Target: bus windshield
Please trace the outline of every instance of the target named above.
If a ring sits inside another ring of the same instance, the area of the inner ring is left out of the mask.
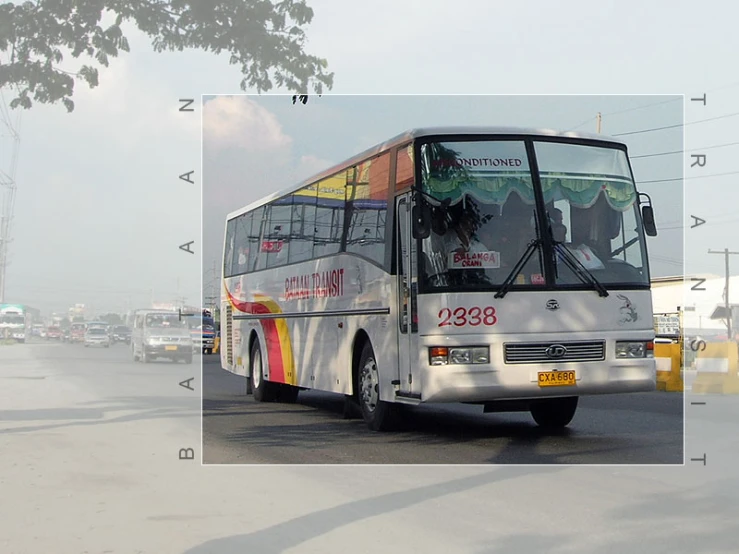
[[[24,324],[25,320],[24,316],[15,314],[0,314],[0,323],[7,324],[15,325]]]
[[[512,140],[476,140],[426,143],[421,146],[421,185],[432,210],[432,234],[422,241],[421,275],[425,292],[441,292],[448,290],[496,290],[510,277],[512,286],[539,287],[546,284],[546,265],[555,268],[549,282],[561,288],[580,288],[591,279],[603,286],[644,287],[650,285],[644,236],[638,211],[637,195],[626,153],[617,148],[550,141],[533,141],[541,190],[536,193],[525,142]],[[539,224],[537,193],[543,197],[547,225],[543,229]],[[546,232],[555,248],[545,252],[540,242]],[[526,257],[527,249],[533,250],[525,263],[515,270]]]
[[[149,328],[188,328],[187,322],[176,313],[172,314],[148,314],[146,317],[146,323]]]

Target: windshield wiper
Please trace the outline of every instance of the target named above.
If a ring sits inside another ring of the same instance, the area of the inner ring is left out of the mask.
[[[607,290],[592,274],[562,243],[554,242],[555,251],[561,254],[563,262],[579,277],[581,281],[591,285],[596,289],[601,297],[606,297],[610,295]]]
[[[608,291],[577,258],[565,247],[563,243],[554,239],[551,220],[547,218],[548,223],[546,229],[549,237],[554,247],[555,254],[553,262],[554,263],[555,277],[558,277],[556,253],[559,252],[562,257],[563,262],[567,265],[580,280],[593,286],[601,297],[605,297],[609,296]],[[537,222],[536,227],[538,233],[539,226]]]
[[[535,251],[539,249],[541,245],[541,239],[533,239],[528,245],[526,250],[522,255],[499,289],[494,296],[496,298],[503,298],[510,290],[519,272],[529,260]]]
[[[609,292],[575,256],[560,242],[554,241],[551,225],[547,227],[548,232],[554,246],[555,251],[560,253],[563,261],[581,281],[591,285],[598,291],[599,296],[604,297],[609,296]],[[535,251],[541,248],[542,244],[541,239],[534,239],[528,244],[527,248],[494,296],[496,298],[503,298],[510,290],[520,270],[524,267]],[[535,219],[535,225],[537,233],[539,228],[538,223]],[[555,273],[556,271],[556,259],[555,261]]]

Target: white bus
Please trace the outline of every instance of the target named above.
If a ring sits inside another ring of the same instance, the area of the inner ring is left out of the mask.
[[[257,401],[294,401],[301,388],[344,394],[349,406],[357,405],[371,430],[393,428],[404,404],[460,402],[484,405],[484,412],[529,411],[538,425],[555,429],[570,424],[582,395],[650,391],[656,388],[652,302],[645,235],[657,235],[650,198],[636,189],[625,144],[603,136],[509,128],[459,128],[414,129],[364,152],[288,190],[270,196],[228,215],[225,232],[221,310],[221,360],[223,369],[247,377],[247,389]]]

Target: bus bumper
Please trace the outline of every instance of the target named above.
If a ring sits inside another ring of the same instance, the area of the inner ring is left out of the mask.
[[[485,370],[481,369],[455,366],[440,366],[428,367],[424,373],[421,400],[425,402],[478,402],[504,399],[557,397],[638,392],[647,392],[656,390],[656,369],[653,363],[647,362],[639,364],[615,365],[597,367],[581,366],[561,368],[562,371],[576,371],[575,385],[553,386],[540,386],[538,382],[538,373],[546,368],[517,366],[513,372],[507,369],[495,370],[489,367]]]
[[[491,362],[486,364],[430,365],[424,347],[419,358],[421,402],[481,402],[505,400],[624,393],[649,392],[656,390],[656,362],[654,358],[617,359],[612,355],[600,361],[592,361],[557,363],[505,363],[501,348],[497,353],[491,344]],[[539,372],[570,371],[575,373],[575,384],[544,386],[540,383],[545,380]],[[613,343],[606,345],[606,352],[614,352]]]

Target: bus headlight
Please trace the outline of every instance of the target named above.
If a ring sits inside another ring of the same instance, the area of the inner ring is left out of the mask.
[[[616,358],[649,358],[653,357],[653,342],[649,341],[616,341]]]
[[[449,365],[486,364],[490,362],[489,347],[429,347],[429,364],[433,366],[440,365]]]

